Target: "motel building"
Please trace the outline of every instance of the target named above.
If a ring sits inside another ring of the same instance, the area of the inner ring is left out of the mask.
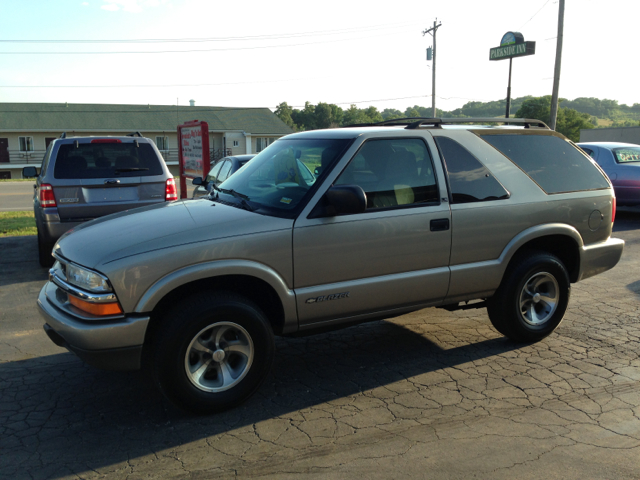
[[[179,174],[178,157],[177,126],[193,120],[208,122],[211,161],[227,156],[259,152],[275,140],[294,131],[267,108],[240,108],[196,106],[192,99],[191,106],[157,105],[74,104],[66,103],[0,103],[0,179],[21,179],[24,166],[39,166],[50,142],[65,132],[67,136],[115,135],[120,136],[135,132],[154,140],[174,176]]]

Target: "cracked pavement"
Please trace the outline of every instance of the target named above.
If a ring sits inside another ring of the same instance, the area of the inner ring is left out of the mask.
[[[358,475],[364,478],[567,478],[640,479],[640,212],[619,210],[614,234],[627,242],[622,261],[615,269],[572,286],[572,296],[565,319],[555,333],[535,345],[510,343],[493,329],[484,309],[450,312],[432,308],[390,320],[360,325],[331,333],[295,339],[278,339],[275,365],[269,378],[254,397],[234,410],[208,417],[189,416],[170,405],[143,373],[104,372],[85,365],[73,355],[53,345],[43,332],[35,301],[47,271],[38,267],[35,237],[0,238],[0,452],[0,478],[24,479],[127,478],[344,478]]]

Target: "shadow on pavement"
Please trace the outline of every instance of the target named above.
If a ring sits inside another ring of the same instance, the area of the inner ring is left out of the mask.
[[[14,237],[6,237],[0,238],[0,287],[21,283],[36,281],[45,281],[48,277],[48,269],[41,267],[38,262],[37,236],[16,236]]]
[[[640,228],[640,210],[636,207],[619,207],[616,212],[615,221],[613,227],[613,232],[636,230]]]
[[[167,402],[143,373],[106,372],[90,368],[70,353],[0,364],[0,386],[2,393],[0,404],[0,448],[6,460],[0,470],[0,477],[16,470],[53,478],[89,470],[96,470],[163,450],[328,402],[338,400],[399,381],[513,350],[519,346],[500,337],[444,350],[423,336],[394,323],[377,322],[357,326],[336,332],[298,339],[278,339],[276,359],[273,372],[256,395],[243,405],[227,412],[207,417],[193,417],[176,409]],[[49,471],[43,471],[41,465],[48,465]]]

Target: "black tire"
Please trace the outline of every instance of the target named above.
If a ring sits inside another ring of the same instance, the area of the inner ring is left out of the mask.
[[[266,316],[252,301],[233,293],[215,292],[216,293],[195,295],[178,304],[163,316],[152,341],[152,368],[154,376],[162,391],[172,403],[185,410],[199,414],[215,413],[238,405],[252,395],[266,378],[273,362],[275,347],[273,332]]]
[[[55,261],[52,255],[51,255],[54,243],[48,242],[43,241],[41,234],[38,231],[38,246],[39,264],[43,267],[47,268],[51,268]]]
[[[570,283],[567,270],[563,263],[555,256],[545,252],[530,251],[522,254],[512,260],[495,295],[487,300],[487,311],[493,326],[501,333],[513,341],[530,343],[539,341],[553,332],[562,320],[566,311],[570,295]]]

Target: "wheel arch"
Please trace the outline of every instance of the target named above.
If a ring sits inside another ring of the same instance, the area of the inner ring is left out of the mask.
[[[214,290],[224,290],[248,297],[260,307],[268,317],[275,334],[294,332],[298,328],[295,295],[287,286],[283,279],[272,269],[259,263],[247,261],[218,261],[188,266],[173,272],[160,279],[148,289],[138,302],[135,308],[136,313],[152,312],[152,319],[171,305],[187,296],[200,293],[204,294]]]
[[[514,259],[527,251],[545,251],[559,258],[565,266],[569,274],[570,282],[575,283],[580,277],[580,253],[583,246],[582,238],[577,230],[573,226],[562,224],[539,225],[522,232],[509,243],[501,256],[505,260],[506,270]]]

